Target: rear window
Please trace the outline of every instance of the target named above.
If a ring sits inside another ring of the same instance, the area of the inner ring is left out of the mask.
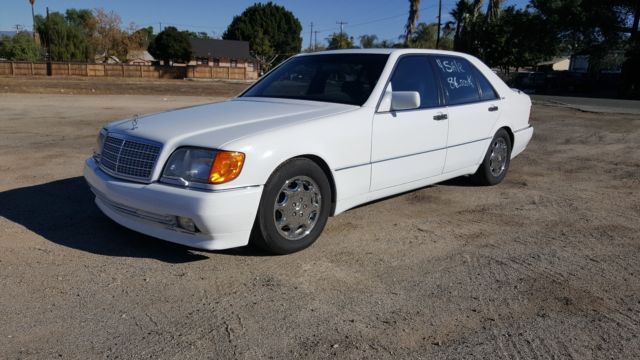
[[[434,60],[437,66],[436,67],[441,75],[444,83],[444,87],[448,95],[448,104],[453,105],[462,104],[480,101],[480,94],[476,75],[473,67],[464,59],[456,57],[442,56],[434,56]]]
[[[499,97],[490,83],[478,69],[474,67],[474,72],[476,76],[478,81],[478,85],[481,93],[480,98],[484,101],[497,99]]]

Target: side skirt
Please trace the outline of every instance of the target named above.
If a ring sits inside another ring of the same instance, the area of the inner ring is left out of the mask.
[[[461,176],[475,173],[479,165],[476,165],[440,175],[418,180],[403,184],[385,188],[348,198],[339,200],[336,205],[334,216],[339,214],[349,209],[375,200],[413,190]]]

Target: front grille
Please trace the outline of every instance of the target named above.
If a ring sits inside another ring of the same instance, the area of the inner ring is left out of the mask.
[[[100,167],[108,173],[114,176],[130,179],[146,181],[150,180],[151,176],[161,149],[159,144],[144,140],[110,135],[106,136],[100,158]]]

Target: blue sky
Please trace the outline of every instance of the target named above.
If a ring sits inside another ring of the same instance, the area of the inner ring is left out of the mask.
[[[140,26],[154,26],[156,33],[160,23],[194,31],[203,31],[220,36],[234,17],[256,1],[234,0],[197,1],[191,0],[155,0],[151,1],[133,0],[36,0],[36,13],[44,14],[47,5],[51,11],[63,11],[68,8],[102,8],[115,11],[122,17],[124,28],[132,21]],[[318,42],[322,41],[332,33],[339,30],[338,21],[348,22],[343,28],[349,35],[356,37],[363,34],[376,34],[379,39],[395,40],[403,32],[408,10],[408,0],[296,0],[273,1],[284,6],[295,14],[303,25],[303,47],[309,46],[310,22],[314,22],[314,29],[319,31]],[[17,24],[32,28],[30,5],[27,0],[2,0],[0,15],[0,30],[13,30]],[[437,21],[437,0],[422,0],[419,20],[425,22]],[[443,0],[443,21],[449,20],[448,13],[457,0]],[[525,6],[529,0],[505,0],[506,5]]]

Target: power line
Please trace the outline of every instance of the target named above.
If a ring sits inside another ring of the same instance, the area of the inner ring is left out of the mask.
[[[389,20],[401,17],[407,16],[410,11],[407,11],[402,13],[381,18],[379,18],[362,22],[353,24],[348,27],[352,28],[362,26],[370,24]],[[338,30],[338,27],[332,27],[316,30],[320,33]],[[425,6],[425,7],[419,9],[420,12],[427,10],[438,7],[437,3],[436,5]],[[457,0],[450,0],[444,2],[451,4]],[[339,22],[336,23],[339,24]]]

